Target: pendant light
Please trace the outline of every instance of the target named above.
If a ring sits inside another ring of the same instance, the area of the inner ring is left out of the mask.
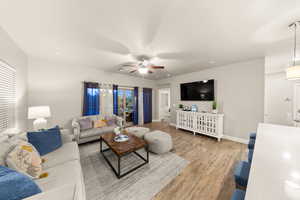
[[[293,65],[288,68],[287,67],[286,73],[287,79],[290,80],[295,80],[300,79],[300,65],[296,63],[297,49],[297,29],[299,25],[300,21],[298,21],[293,23],[288,27],[293,28],[294,28],[294,42],[293,59]]]

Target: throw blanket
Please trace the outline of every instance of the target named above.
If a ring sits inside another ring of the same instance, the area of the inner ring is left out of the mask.
[[[32,179],[25,175],[21,173],[15,171],[9,168],[0,165],[0,200],[20,200],[31,196],[40,193],[41,191],[40,189]]]

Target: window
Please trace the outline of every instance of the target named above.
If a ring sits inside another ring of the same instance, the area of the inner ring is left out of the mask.
[[[98,115],[100,110],[100,108],[99,104],[100,100],[99,95],[100,97],[100,91],[98,83],[85,82],[84,85],[84,93],[83,112],[83,116],[94,115]]]
[[[15,118],[15,112],[16,94],[15,96],[16,88],[16,71],[4,62],[0,61],[0,132],[4,130],[5,129],[10,128],[14,126]]]

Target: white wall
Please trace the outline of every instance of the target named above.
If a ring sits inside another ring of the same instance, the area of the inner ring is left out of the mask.
[[[208,79],[215,79],[215,94],[217,102],[219,106],[219,111],[225,114],[224,119],[224,134],[234,137],[245,139],[247,139],[249,132],[256,131],[257,125],[258,123],[263,121],[264,99],[264,60],[262,59],[239,63],[238,63],[191,73],[177,76],[160,81],[159,84],[171,84],[171,105],[177,104],[181,103],[185,105],[189,105],[196,104],[200,110],[211,111],[211,102],[205,102],[195,101],[191,102],[185,101],[180,101],[180,83],[196,81]],[[171,106],[172,110],[172,123],[176,123],[175,107]]]
[[[27,126],[27,57],[25,53],[20,49],[18,47],[11,39],[5,31],[0,27],[0,59],[8,64],[16,70],[16,120],[15,127],[16,127],[22,130],[26,130]]]
[[[53,63],[36,59],[30,59],[28,67],[29,73],[28,77],[29,97],[29,106],[46,105],[50,105],[52,116],[48,121],[53,125],[57,124],[69,128],[71,119],[82,114],[82,97],[83,81],[94,81],[104,83],[116,84],[126,86],[133,86],[154,88],[155,86],[154,81],[134,77],[115,73],[104,72],[95,68],[84,66],[77,66],[58,63]],[[32,126],[31,120],[28,126]],[[153,113],[154,115],[154,108]]]
[[[297,81],[290,81],[286,79],[286,74],[285,70],[291,62],[291,52],[288,51],[284,52],[277,52],[272,54],[265,57],[265,103],[264,110],[265,122],[269,123],[285,125],[293,125],[293,100],[294,86]]]

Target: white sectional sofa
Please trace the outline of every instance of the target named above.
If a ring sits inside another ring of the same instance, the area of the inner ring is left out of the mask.
[[[86,200],[85,187],[80,161],[80,157],[79,150],[77,143],[73,140],[73,136],[66,130],[62,130],[61,132],[63,144],[60,148],[42,157],[46,160],[43,166],[43,171],[49,173],[48,177],[43,178],[35,180],[35,181],[42,191],[43,192],[25,199],[27,200],[53,200],[57,199],[62,200]],[[0,147],[2,142],[7,144],[9,142],[6,140],[12,140],[17,138],[12,138],[14,139],[0,140]],[[21,139],[27,139],[26,135],[21,136],[17,136]]]

